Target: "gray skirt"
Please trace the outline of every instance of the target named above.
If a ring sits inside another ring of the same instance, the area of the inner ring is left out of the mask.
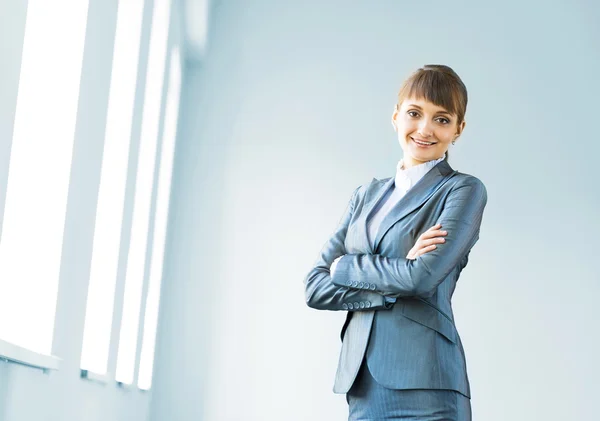
[[[367,363],[363,360],[359,373],[353,385],[346,395],[349,408],[349,414],[348,421],[410,420],[415,421],[471,421],[471,410],[470,399],[456,391],[444,389],[414,389],[398,390],[386,388],[377,383],[368,370]]]

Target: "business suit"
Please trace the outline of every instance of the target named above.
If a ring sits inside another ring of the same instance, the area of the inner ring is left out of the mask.
[[[438,389],[453,390],[470,399],[470,392],[464,351],[453,320],[451,300],[460,272],[467,265],[469,252],[477,241],[487,197],[485,186],[476,177],[453,170],[447,161],[441,161],[411,188],[384,218],[372,243],[367,239],[366,226],[370,214],[393,184],[394,178],[376,179],[355,189],[337,229],[322,249],[318,260],[305,279],[307,304],[313,308],[329,310],[349,310],[342,332],[342,346],[334,388],[335,393],[346,393],[352,388],[364,358],[369,372],[379,385],[389,389]],[[411,260],[405,257],[420,235],[438,222],[447,233],[444,243],[438,244],[436,249]],[[329,272],[330,264],[339,256],[343,256],[338,263],[332,278]]]

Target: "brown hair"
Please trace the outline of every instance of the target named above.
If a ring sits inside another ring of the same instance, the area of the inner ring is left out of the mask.
[[[426,65],[412,73],[403,83],[398,93],[398,108],[405,99],[410,98],[423,99],[444,108],[457,116],[457,124],[461,124],[465,116],[468,98],[466,87],[458,75],[448,65]],[[448,153],[446,153],[446,160],[448,160]]]

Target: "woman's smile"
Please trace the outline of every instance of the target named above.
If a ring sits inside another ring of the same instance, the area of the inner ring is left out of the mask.
[[[411,139],[418,147],[423,148],[427,148],[432,146],[436,144],[436,142],[430,142],[418,139],[411,137]]]
[[[423,98],[410,97],[397,104],[392,115],[392,123],[397,133],[398,140],[403,150],[404,166],[409,167],[421,164],[444,156],[450,144],[457,139],[465,125],[464,120],[459,124],[457,115],[440,106],[433,103]]]

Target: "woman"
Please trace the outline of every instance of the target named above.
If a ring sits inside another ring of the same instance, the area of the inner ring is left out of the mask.
[[[349,406],[349,420],[471,421],[470,390],[463,347],[454,323],[451,299],[460,273],[467,264],[470,251],[478,239],[483,213],[487,200],[486,188],[478,178],[452,169],[447,160],[449,147],[457,141],[465,126],[467,92],[463,82],[451,68],[441,65],[427,65],[413,73],[401,87],[392,116],[392,122],[403,152],[395,177],[372,181],[355,189],[337,229],[322,249],[318,260],[305,279],[306,300],[309,307],[325,310],[348,310],[347,317],[341,333],[342,346],[334,387],[334,393],[345,393]]]

